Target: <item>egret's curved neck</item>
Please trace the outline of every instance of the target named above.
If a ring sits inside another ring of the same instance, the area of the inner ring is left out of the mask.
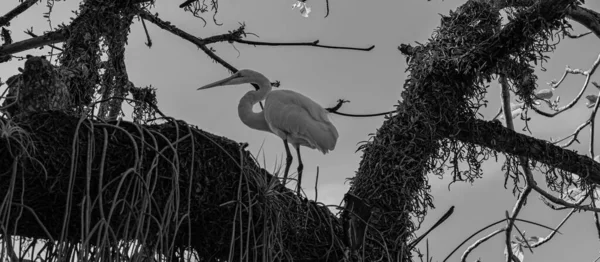
[[[252,83],[259,85],[259,90],[247,92],[240,100],[238,107],[238,114],[242,122],[251,128],[263,131],[271,132],[270,128],[264,117],[264,112],[255,113],[253,110],[253,106],[259,102],[265,99],[266,96],[272,89],[270,82],[266,77],[262,77],[257,79],[253,79]]]

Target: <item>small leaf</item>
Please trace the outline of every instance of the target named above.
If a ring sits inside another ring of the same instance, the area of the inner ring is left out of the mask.
[[[529,245],[532,246],[544,241],[545,241],[545,237],[531,236],[528,241]]]
[[[522,107],[523,105],[523,103],[517,103],[519,104],[514,103],[510,103],[511,107],[511,111],[515,111],[514,110]]]
[[[594,199],[594,203],[596,207],[600,207],[600,189],[599,187],[595,187],[594,192],[593,190]]]
[[[586,191],[574,186],[572,186],[567,189],[567,194],[562,195],[562,199],[570,203],[574,204],[580,201],[586,195]]]
[[[587,95],[586,98],[588,99],[588,103],[586,104],[588,108],[589,108],[593,107],[596,102],[598,98],[598,96],[596,95]]]
[[[512,119],[514,119],[518,116],[520,116],[523,111],[523,109],[518,107],[516,109],[512,110],[511,115]],[[503,114],[498,118],[500,119],[504,119],[504,114]]]
[[[311,12],[311,8],[307,6],[305,2],[301,0],[299,0],[294,4],[292,5],[292,9],[298,8],[300,12],[303,17],[307,18],[310,12]]]
[[[512,118],[514,119],[518,116],[520,116],[523,111],[523,109],[521,108],[519,108],[512,111]]]
[[[520,243],[512,242],[511,247],[512,253],[522,262],[524,262],[524,255],[522,246]],[[504,254],[506,258],[508,255],[508,253],[505,245]]]
[[[534,94],[540,99],[549,99],[553,97],[553,93],[552,89],[541,89],[543,90],[539,90]]]

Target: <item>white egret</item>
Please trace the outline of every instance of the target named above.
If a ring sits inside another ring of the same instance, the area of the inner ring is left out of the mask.
[[[334,125],[329,121],[326,110],[308,97],[290,90],[279,90],[273,91],[270,81],[263,74],[247,69],[242,69],[229,77],[201,87],[197,90],[207,89],[218,86],[233,85],[252,83],[259,86],[259,90],[247,92],[240,100],[238,107],[238,114],[242,122],[251,128],[272,133],[278,136],[283,140],[286,151],[286,166],[283,181],[285,185],[291,163],[293,159],[288,144],[289,142],[296,149],[298,160],[298,172],[297,193],[300,194],[300,188],[303,166],[300,153],[300,145],[313,149],[317,149],[324,154],[334,149],[338,138],[338,133]],[[263,111],[256,114],[253,110],[253,106],[262,100],[266,100]]]

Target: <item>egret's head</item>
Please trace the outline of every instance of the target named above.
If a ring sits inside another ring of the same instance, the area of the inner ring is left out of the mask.
[[[249,69],[241,69],[229,77],[204,86],[197,89],[197,90],[201,90],[219,86],[233,85],[237,85],[247,83],[253,83],[260,84],[266,81],[270,86],[270,83],[266,77],[260,73]]]

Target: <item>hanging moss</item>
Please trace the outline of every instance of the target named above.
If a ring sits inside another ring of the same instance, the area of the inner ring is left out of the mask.
[[[1,119],[3,125],[18,131],[0,140],[0,151],[0,191],[14,204],[0,206],[0,213],[4,226],[13,229],[12,234],[30,238],[50,239],[79,244],[83,247],[98,247],[89,254],[106,257],[127,241],[138,240],[145,248],[169,256],[180,250],[192,250],[204,260],[228,259],[232,248],[231,256],[236,259],[248,257],[253,261],[264,257],[269,261],[294,257],[295,261],[337,260],[343,256],[341,225],[328,208],[311,201],[302,201],[259,166],[243,146],[231,140],[204,132],[179,121],[169,121],[163,124],[140,125],[129,122],[101,122],[72,117],[60,112],[42,112],[17,122]],[[49,258],[56,258],[61,253],[56,250]],[[50,247],[58,243],[46,242],[45,246]]]
[[[351,192],[373,207],[373,215],[369,224],[366,244],[368,253],[364,259],[371,260],[380,259],[396,261],[410,261],[411,252],[406,245],[430,208],[434,207],[427,179],[428,174],[442,176],[449,168],[455,181],[472,181],[482,175],[481,163],[497,153],[493,150],[459,142],[456,136],[465,125],[475,120],[479,108],[486,105],[484,98],[489,83],[495,74],[505,74],[516,84],[517,94],[526,104],[531,104],[535,87],[535,77],[530,62],[544,60],[543,53],[553,50],[552,35],[561,25],[562,12],[572,1],[544,1],[531,7],[519,9],[506,26],[501,27],[499,9],[489,1],[469,1],[453,12],[441,18],[441,23],[427,43],[415,46],[403,45],[399,48],[407,57],[409,74],[405,82],[400,102],[394,115],[387,117],[384,123],[368,141],[359,147],[364,152],[357,175],[352,180]],[[468,163],[468,168],[461,170],[458,163]],[[478,135],[478,130],[470,130],[473,135]]]

